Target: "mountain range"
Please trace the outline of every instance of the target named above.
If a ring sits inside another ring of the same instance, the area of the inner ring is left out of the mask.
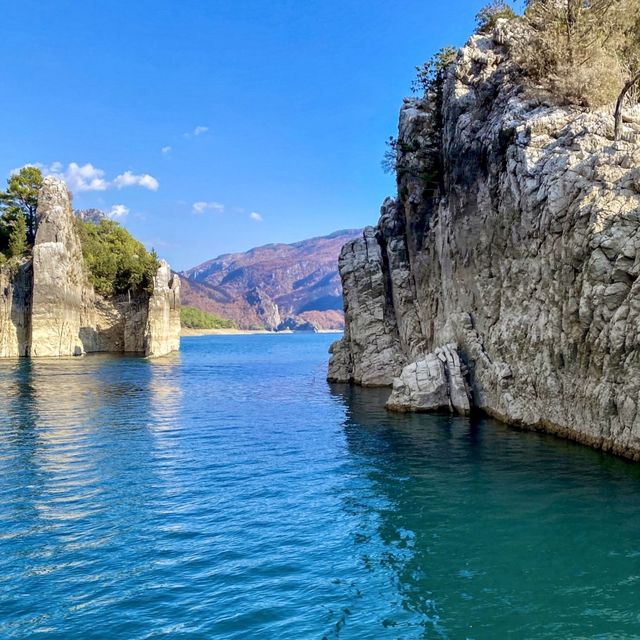
[[[339,330],[344,327],[342,290],[338,269],[338,258],[342,245],[362,234],[360,229],[349,229],[291,244],[270,244],[239,253],[225,254],[182,272],[182,302],[232,320],[242,329],[263,328],[270,330],[297,329]]]

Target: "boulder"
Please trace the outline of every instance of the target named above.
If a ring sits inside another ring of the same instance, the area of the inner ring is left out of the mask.
[[[470,396],[465,379],[463,367],[455,344],[449,344],[404,367],[399,377],[394,378],[391,395],[386,405],[389,410],[401,412],[410,411],[422,412],[444,410],[463,415],[470,414]]]

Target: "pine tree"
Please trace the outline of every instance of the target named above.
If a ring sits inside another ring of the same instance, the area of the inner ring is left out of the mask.
[[[637,61],[640,54],[640,40],[638,35],[640,0],[532,0],[528,0],[524,18],[531,29],[531,39],[520,53],[522,66],[535,81],[569,103],[589,107],[597,107],[613,103],[621,95],[621,102],[635,84],[634,78],[638,72]],[[620,94],[628,84],[627,92]]]
[[[9,249],[9,257],[21,257],[25,253],[27,246],[27,225],[25,217],[22,212],[18,212],[13,222],[9,237],[8,249]]]
[[[25,166],[16,173],[12,174],[7,181],[7,188],[5,192],[0,191],[0,204],[5,220],[14,220],[20,211],[23,215],[27,226],[27,244],[33,245],[36,232],[36,213],[39,191],[42,185],[43,177],[39,168],[32,166]]]

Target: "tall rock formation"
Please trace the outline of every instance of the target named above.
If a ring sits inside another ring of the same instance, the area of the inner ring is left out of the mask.
[[[4,265],[0,269],[0,357],[26,356],[39,357],[70,356],[93,352],[141,352],[148,356],[160,356],[179,349],[180,327],[180,281],[166,262],[162,262],[154,279],[154,292],[106,297],[97,294],[89,282],[68,190],[63,181],[47,176],[40,193],[37,214],[37,231],[31,259]]]
[[[346,330],[343,340],[333,346],[328,380],[394,386],[391,409],[418,410],[465,403],[462,395],[467,394],[472,405],[511,424],[549,431],[639,460],[640,456],[640,126],[627,123],[622,141],[614,143],[612,112],[562,107],[533,94],[524,87],[509,54],[521,37],[513,24],[500,20],[493,34],[474,36],[459,54],[445,84],[443,111],[443,164],[440,187],[435,194],[425,180],[424,142],[429,136],[433,106],[426,100],[405,100],[399,121],[398,198],[384,203],[379,224],[345,246],[339,259],[345,299]],[[444,370],[433,358],[445,348],[455,366]],[[440,395],[443,389],[450,395],[446,404]]]
[[[84,350],[80,334],[87,308],[91,305],[93,296],[86,280],[83,254],[70,205],[70,196],[65,183],[58,179],[46,177],[39,196],[37,215],[37,230],[33,251],[33,268],[30,356],[81,355]]]
[[[177,275],[172,274],[169,264],[162,260],[154,281],[154,288],[148,302],[148,309],[144,343],[145,355],[152,357],[179,350],[181,325],[180,318],[180,281]]]
[[[23,356],[29,355],[31,307],[32,267],[30,261],[16,265],[6,264],[0,266],[0,358]]]

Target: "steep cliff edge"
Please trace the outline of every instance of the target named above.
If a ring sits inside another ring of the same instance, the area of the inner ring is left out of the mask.
[[[25,356],[29,354],[31,308],[32,266],[30,262],[24,262],[16,265],[0,265],[0,358],[9,357]]]
[[[44,181],[38,200],[36,236],[31,258],[0,267],[0,357],[26,356],[41,357],[70,356],[93,352],[141,352],[148,356],[161,356],[179,348],[180,324],[180,279],[172,274],[167,263],[162,262],[154,279],[153,291],[106,297],[97,293],[89,281],[68,189],[61,180],[49,176]]]
[[[344,247],[339,262],[344,291],[346,328],[343,339],[333,345],[328,380],[371,385],[394,385],[390,407],[406,411],[443,407],[442,397],[428,394],[443,380],[464,378],[464,385],[455,387],[468,395],[471,405],[511,424],[552,432],[636,459],[640,459],[640,143],[640,126],[628,123],[621,141],[614,143],[612,112],[559,107],[529,94],[520,83],[508,51],[517,44],[518,33],[502,20],[490,36],[474,36],[460,53],[445,83],[443,106],[443,164],[440,189],[436,195],[426,187],[421,152],[433,106],[424,100],[406,100],[400,112],[398,198],[384,202],[378,225]],[[445,375],[432,357],[443,348],[461,363]]]

